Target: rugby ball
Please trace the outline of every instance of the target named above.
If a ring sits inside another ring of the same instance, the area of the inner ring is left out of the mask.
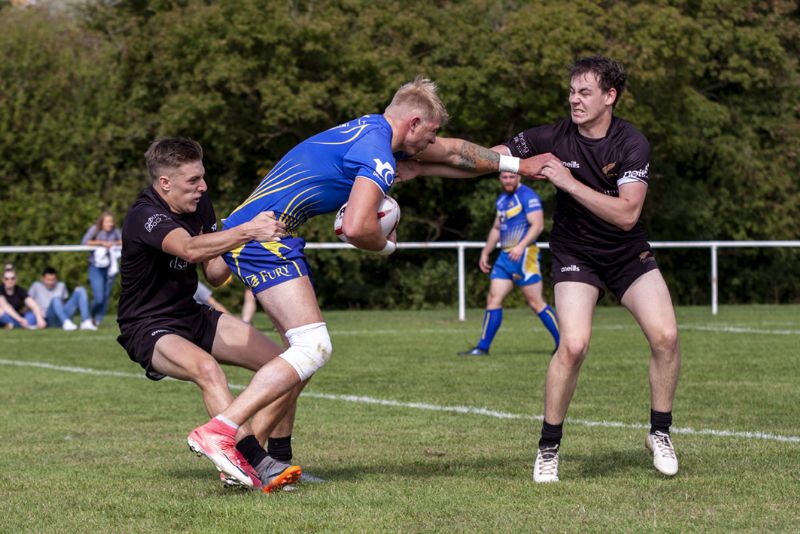
[[[386,194],[379,206],[377,214],[378,220],[384,235],[388,237],[397,227],[400,219],[400,207],[396,200]],[[338,211],[334,223],[334,230],[337,237],[342,241],[347,242],[346,237],[342,231],[342,226],[347,202]]]

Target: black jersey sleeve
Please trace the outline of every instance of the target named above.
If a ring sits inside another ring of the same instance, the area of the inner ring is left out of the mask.
[[[148,205],[140,205],[128,215],[131,219],[129,227],[132,231],[134,235],[130,237],[139,242],[146,247],[162,250],[162,243],[164,239],[172,230],[182,227],[169,212],[159,207]]]
[[[649,179],[650,147],[649,143],[645,137],[637,132],[637,134],[629,136],[624,143],[623,151],[618,172],[617,187],[621,186],[628,183],[641,183],[648,184]]]
[[[554,141],[557,131],[559,125],[546,125],[532,128],[519,133],[503,144],[510,149],[512,157],[527,158],[540,154],[553,151]]]

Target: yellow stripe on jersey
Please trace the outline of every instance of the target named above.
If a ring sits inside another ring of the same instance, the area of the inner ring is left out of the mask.
[[[261,242],[260,244],[267,250],[275,255],[281,259],[285,261],[289,261],[280,252],[281,249],[286,249],[291,250],[291,248],[285,245],[280,242]],[[291,260],[291,262],[294,266],[297,271],[298,275],[302,276],[302,272],[299,267],[295,261]]]
[[[515,206],[505,211],[505,215],[506,219],[510,219],[515,216],[519,214],[522,210],[522,206],[519,202]]]
[[[509,232],[506,236],[505,240],[501,243],[501,247],[504,251],[508,252],[518,244],[522,239],[527,230],[524,226],[516,226],[513,232]]]
[[[250,204],[265,197],[292,187],[301,182],[314,179],[319,177],[319,175],[314,175],[305,177],[292,182],[284,186],[265,190],[259,194],[249,198],[232,212],[231,215]],[[283,183],[292,178],[306,171],[301,171],[290,176],[278,183],[274,184],[276,186]]]
[[[291,161],[284,162],[283,167],[277,167],[272,170],[243,203],[236,208],[233,212],[235,212],[252,202],[255,198],[258,195],[271,185],[276,180],[284,175],[284,174],[301,165],[300,163],[297,164],[284,170],[281,168],[287,166]]]
[[[284,216],[289,217],[293,217],[296,211],[306,202],[312,198],[319,196],[320,192],[314,194],[299,201],[297,205],[293,208],[292,206],[298,198],[315,189],[322,187],[322,183],[308,188],[300,192],[291,199],[287,204],[283,211],[284,215],[281,216],[281,220],[284,220]]]
[[[370,124],[363,124],[365,125],[356,126],[347,130],[339,132],[344,135],[357,130],[357,132],[350,138],[344,141],[338,142],[310,142],[314,144],[327,145],[341,145],[349,143],[356,139],[363,131]]]

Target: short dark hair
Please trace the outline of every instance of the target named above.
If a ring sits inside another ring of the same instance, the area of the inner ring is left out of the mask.
[[[607,92],[613,87],[616,91],[617,95],[613,105],[615,107],[619,101],[626,86],[627,76],[623,66],[618,62],[610,58],[601,55],[597,55],[578,59],[570,68],[570,79],[590,72],[595,74],[602,92]]]
[[[57,270],[50,266],[48,266],[43,269],[42,276],[51,274],[53,275],[57,275]]]
[[[165,168],[176,168],[187,162],[202,161],[203,157],[203,150],[199,143],[191,139],[183,137],[167,137],[154,140],[149,147],[145,154],[146,163],[151,180],[155,181],[162,175]]]

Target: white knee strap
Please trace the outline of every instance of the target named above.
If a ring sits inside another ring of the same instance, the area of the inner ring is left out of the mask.
[[[296,371],[302,380],[309,378],[329,360],[332,354],[332,344],[324,322],[306,325],[288,330],[285,335],[291,346],[279,356],[289,363]]]

